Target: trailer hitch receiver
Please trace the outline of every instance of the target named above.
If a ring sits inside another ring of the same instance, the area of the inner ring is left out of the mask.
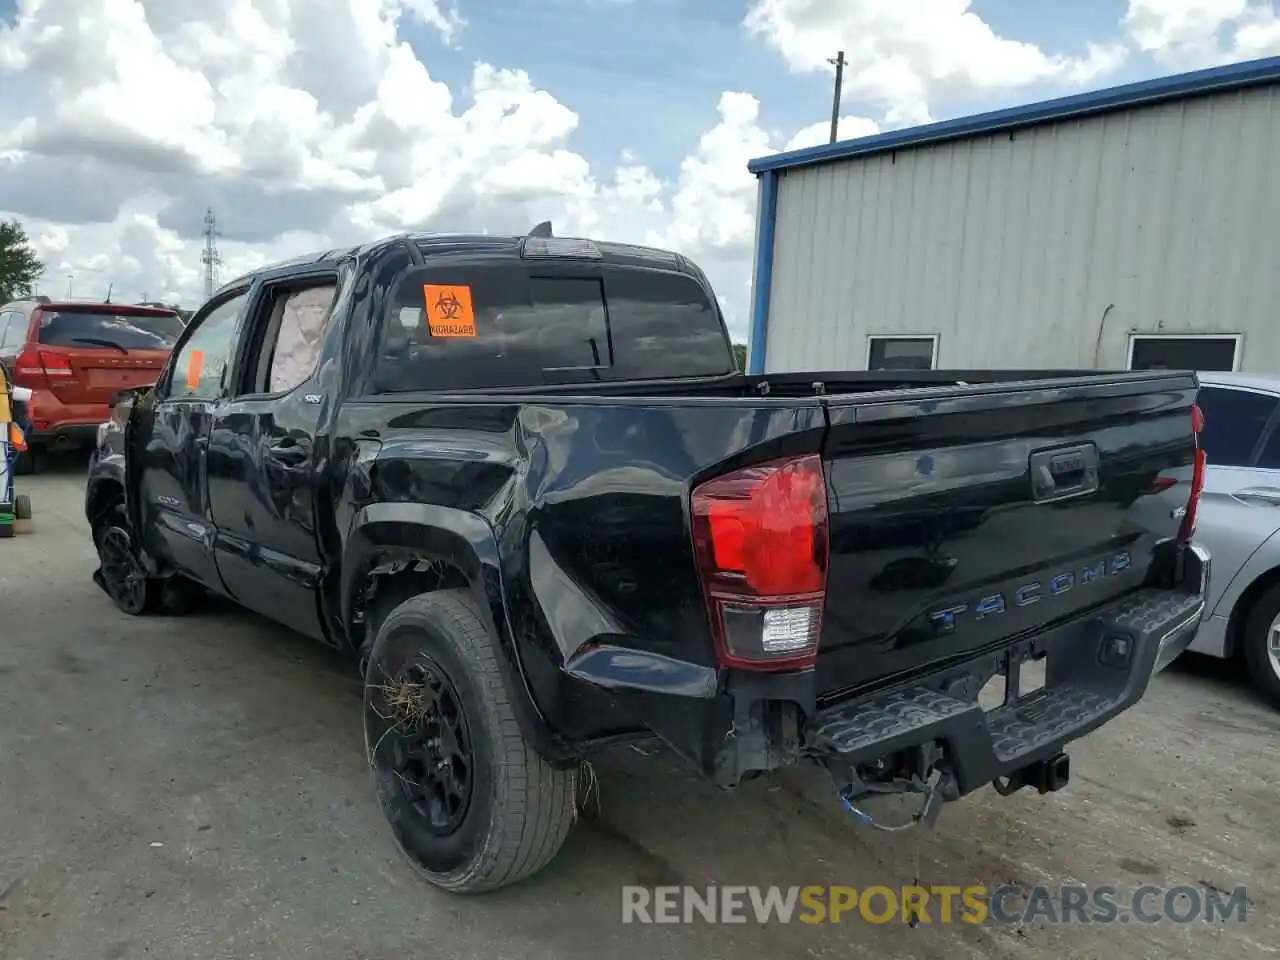
[[[1041,794],[1059,791],[1068,785],[1070,778],[1070,758],[1064,753],[1059,753],[1054,756],[1019,769],[1006,778],[993,781],[993,786],[1000,795],[1008,796],[1025,787],[1034,787]]]

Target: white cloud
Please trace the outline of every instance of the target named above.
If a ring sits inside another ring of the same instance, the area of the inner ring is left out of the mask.
[[[1280,54],[1280,16],[1274,3],[1255,0],[1129,0],[1123,24],[1134,44],[1162,64],[1175,69],[1191,69]]]
[[[767,134],[758,126],[759,103],[750,93],[725,92],[719,100],[720,123],[701,136],[696,151],[681,163],[678,186],[672,201],[672,218],[668,228],[653,231],[652,240],[683,249],[708,249],[739,256],[749,254],[754,231],[755,178],[746,170],[746,160],[772,151]]]
[[[776,49],[796,72],[831,71],[828,60],[842,48],[846,55],[844,95],[848,99],[872,101],[884,108],[889,126],[929,122],[931,101],[941,96],[961,98],[1007,91],[1046,81],[1083,86],[1118,68],[1125,58],[1124,47],[1116,43],[1091,45],[1082,56],[1049,53],[1034,44],[1000,36],[972,10],[970,0],[754,0],[746,19],[747,27]]]
[[[830,142],[830,122],[826,121],[812,124],[798,131],[784,146],[785,151],[798,150]],[[838,119],[837,136],[840,141],[858,139],[880,133],[880,125],[869,118],[850,116],[843,116]]]
[[[75,290],[89,296],[113,282],[117,296],[198,302],[202,290],[199,227],[206,205],[214,206],[222,231],[223,279],[278,259],[404,230],[517,231],[551,218],[557,231],[674,247],[700,261],[716,285],[737,334],[745,334],[756,187],[745,163],[754,156],[826,142],[827,122],[773,127],[749,91],[722,92],[715,119],[665,181],[643,149],[624,154],[617,168],[592,164],[574,148],[581,118],[517,66],[475,62],[467,84],[444,84],[403,38],[410,24],[457,48],[467,39],[466,22],[451,0],[233,0],[206,7],[179,7],[166,0],[17,0],[17,17],[0,27],[0,87],[17,82],[32,104],[6,98],[0,133],[0,216],[20,216],[48,265],[50,292],[61,292],[70,273]],[[878,115],[841,117],[843,140],[930,116],[930,105],[945,97],[1003,96],[1031,83],[1086,84],[1116,66],[1123,52],[1103,44],[1071,57],[998,35],[960,0],[754,0],[743,33],[764,40],[796,71],[829,70],[825,57],[845,48],[847,101],[861,100]],[[1236,47],[1263,42],[1270,20],[1237,12]],[[1132,0],[1149,13],[1133,36],[1163,36],[1150,17],[1157,0]],[[1161,49],[1187,41],[1174,29]]]
[[[603,174],[568,146],[580,118],[520,70],[476,62],[464,99],[432,75],[400,33],[411,17],[455,43],[464,22],[456,10],[431,0],[239,0],[183,13],[161,0],[18,0],[16,21],[0,27],[0,71],[21,72],[48,91],[48,108],[9,125],[0,140],[0,207],[16,208],[48,266],[46,282],[57,293],[68,279],[76,292],[92,295],[114,282],[117,296],[198,302],[202,286],[197,226],[206,203],[214,204],[226,237],[221,243],[223,280],[279,258],[406,229],[515,231],[550,217],[558,230],[675,247],[703,262],[715,282],[732,290],[729,311],[740,334],[747,314],[736,292],[746,274],[754,224],[755,179],[746,171],[746,160],[784,145],[759,127],[759,103],[747,93],[724,93],[716,122],[681,165],[674,182],[664,183],[636,157]]]
[[[542,120],[509,139],[513,146],[504,152],[489,151],[465,178],[460,171],[452,183],[438,180],[449,144],[423,143],[423,171],[406,174],[404,188],[373,201],[344,205],[333,229],[287,232],[264,244],[221,242],[222,278],[229,278],[291,254],[419,226],[441,210],[458,203],[487,222],[468,227],[517,230],[549,216],[559,232],[594,235],[679,249],[701,260],[711,274],[734,279],[748,264],[755,220],[755,179],[746,169],[747,160],[800,142],[775,142],[758,126],[759,102],[748,93],[723,93],[718,106],[720,122],[706,132],[672,184],[663,184],[648,168],[634,163],[617,169],[607,181],[598,181],[583,157],[554,145],[562,135],[545,135],[557,123],[571,129],[576,118],[544,93],[533,92],[547,104]],[[124,295],[192,301],[202,280],[197,241],[184,241],[159,221],[168,199],[155,191],[130,198],[111,222],[71,227],[48,222],[27,220],[34,244],[48,265],[47,280],[60,292],[64,279],[74,274],[76,289],[90,295],[108,282],[102,268],[95,269],[93,250],[121,250],[110,275]],[[731,326],[745,336],[746,308],[733,283],[724,284],[733,291],[727,305]],[[465,112],[455,120],[478,131],[504,114],[499,102],[478,121]],[[875,126],[870,121],[852,117],[842,123],[849,130]],[[481,91],[494,72],[483,64],[477,71]],[[526,78],[517,78],[514,89],[528,91]]]

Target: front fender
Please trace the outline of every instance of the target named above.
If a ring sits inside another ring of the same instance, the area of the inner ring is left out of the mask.
[[[471,512],[430,504],[382,501],[362,507],[353,520],[343,552],[340,614],[348,636],[352,636],[359,598],[369,571],[388,561],[419,559],[443,561],[462,573],[486,620],[486,626],[498,644],[497,659],[523,734],[545,758],[552,762],[571,763],[577,755],[550,727],[534,699],[508,617],[496,536],[487,520]]]

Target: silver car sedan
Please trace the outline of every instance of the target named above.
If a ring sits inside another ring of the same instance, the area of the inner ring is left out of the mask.
[[[1199,405],[1205,417],[1200,441],[1207,457],[1204,486],[1198,509],[1196,538],[1213,556],[1213,577],[1201,629],[1190,649],[1216,657],[1243,659],[1256,686],[1280,707],[1280,376],[1227,373],[1200,373]],[[1184,512],[1191,467],[1167,475],[1179,481],[1159,498],[1176,516]]]

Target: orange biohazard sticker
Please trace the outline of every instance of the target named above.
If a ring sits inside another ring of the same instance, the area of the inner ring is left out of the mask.
[[[430,333],[432,337],[476,337],[477,332],[470,286],[423,284],[425,312]]]
[[[186,375],[186,386],[191,390],[198,389],[203,369],[203,351],[196,350],[191,353],[187,366]]]

